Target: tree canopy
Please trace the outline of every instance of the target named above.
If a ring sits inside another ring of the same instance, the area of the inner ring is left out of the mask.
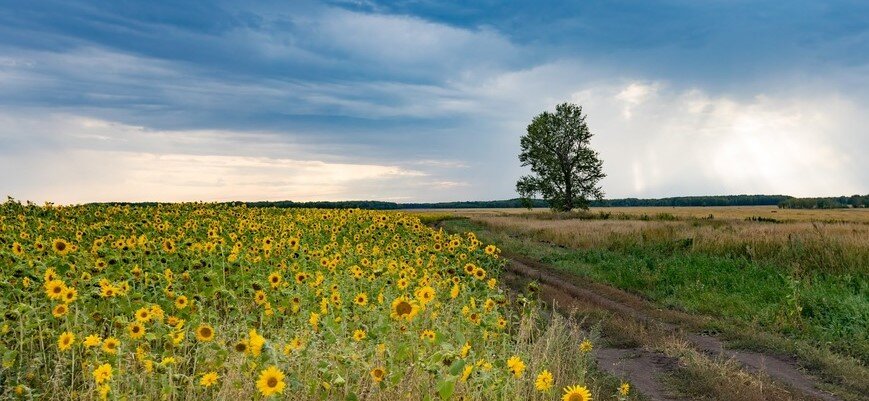
[[[590,148],[590,141],[592,134],[588,127],[582,107],[571,103],[563,103],[556,106],[556,113],[544,112],[535,117],[527,128],[527,132],[521,139],[521,151],[519,159],[523,166],[530,166],[532,174],[521,177],[516,186],[517,191],[523,199],[529,199],[538,194],[548,201],[552,209],[566,211],[576,208],[588,209],[590,198],[601,200],[604,192],[598,183],[605,175],[602,170],[602,162],[597,152]]]

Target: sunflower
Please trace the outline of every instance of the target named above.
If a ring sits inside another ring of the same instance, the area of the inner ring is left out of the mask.
[[[54,300],[58,300],[62,299],[63,294],[67,287],[63,281],[58,279],[54,279],[45,283],[45,293],[49,298]]]
[[[300,350],[304,347],[304,343],[302,339],[295,337],[290,342],[285,345],[284,350],[284,354],[288,355],[292,352],[295,351]]]
[[[485,247],[484,252],[489,255],[494,255],[497,251],[497,247],[494,245],[489,245]]]
[[[182,295],[183,296],[179,296],[176,298],[174,303],[176,308],[180,310],[183,309],[188,306],[188,299],[187,297]]]
[[[587,388],[583,386],[576,385],[564,388],[565,393],[562,398],[562,401],[589,401],[592,399],[591,394]]]
[[[204,342],[208,342],[214,340],[214,332],[213,327],[207,324],[202,324],[196,328],[195,334],[198,341]]]
[[[167,239],[163,241],[162,245],[162,249],[167,253],[174,253],[176,249],[175,246],[174,242],[171,240]]]
[[[101,291],[100,293],[101,297],[106,298],[110,298],[115,296],[118,295],[118,291],[116,287],[110,284],[105,284],[107,285],[101,285]]]
[[[423,330],[420,335],[420,340],[434,341],[436,334],[434,331],[430,330]]]
[[[120,345],[120,341],[114,337],[107,337],[103,342],[102,348],[104,352],[111,354],[116,354],[117,350]]]
[[[282,277],[279,272],[274,272],[269,275],[268,280],[272,288],[276,288],[280,286],[282,282]]]
[[[70,252],[71,248],[70,244],[66,240],[62,239],[55,239],[52,244],[52,249],[60,255],[65,255]]]
[[[78,297],[78,293],[76,289],[71,287],[68,287],[63,293],[61,297],[64,303],[70,303],[75,301]]]
[[[360,306],[366,306],[368,302],[368,297],[366,293],[362,292],[361,292],[356,295],[354,299],[354,303]]]
[[[623,396],[627,396],[629,394],[630,390],[630,384],[625,382],[620,385],[618,390],[619,394]]]
[[[112,369],[111,365],[107,364],[103,364],[98,367],[94,369],[93,374],[92,372],[96,384],[101,384],[111,379],[112,377]]]
[[[464,367],[460,380],[462,382],[467,382],[468,378],[469,378],[473,371],[474,366],[470,364],[469,364]]]
[[[135,316],[136,320],[142,323],[146,323],[150,321],[152,313],[150,308],[143,307],[139,309],[135,312]]]
[[[247,342],[249,347],[249,352],[255,356],[259,356],[266,342],[265,338],[257,333],[256,329],[251,329],[249,332],[249,338]]]
[[[97,335],[96,334],[92,334],[92,335],[87,336],[83,342],[83,345],[87,348],[95,347],[100,345],[102,343],[102,339]]]
[[[257,388],[263,396],[267,397],[277,393],[282,393],[286,385],[284,381],[284,374],[276,366],[272,365],[266,369],[261,371],[259,378],[256,383]]]
[[[139,322],[134,322],[129,324],[128,329],[129,334],[131,339],[136,339],[140,338],[144,336],[146,331],[145,327]]]
[[[60,351],[65,351],[71,348],[73,344],[75,339],[75,335],[71,332],[68,331],[61,334],[58,339],[58,347]]]
[[[508,369],[516,378],[520,378],[525,369],[525,365],[523,361],[517,356],[513,356],[507,360],[507,365]]]
[[[385,368],[381,367],[376,367],[370,371],[370,375],[375,382],[379,383],[383,381],[386,375],[386,371]]]
[[[545,392],[549,391],[552,386],[554,381],[553,376],[549,371],[545,369],[539,373],[536,379],[535,383],[535,387],[538,391]]]
[[[267,297],[264,291],[260,290],[257,290],[254,296],[254,300],[257,305],[262,305],[267,302]]]
[[[205,373],[202,377],[200,381],[200,385],[207,388],[215,384],[217,381],[219,377],[217,373],[213,371],[211,372]]]
[[[14,242],[11,247],[12,251],[15,256],[22,256],[24,253],[24,249],[22,245],[18,242]]]
[[[248,348],[248,344],[247,340],[241,340],[235,344],[233,348],[236,352],[243,353],[247,352],[249,347]]]
[[[435,292],[433,288],[429,286],[425,286],[417,290],[415,295],[423,307],[435,299]]]
[[[475,279],[481,280],[485,279],[486,275],[486,271],[485,270],[481,268],[476,268],[473,274]]]
[[[580,344],[579,348],[582,353],[587,353],[591,351],[593,349],[593,345],[591,341],[587,339],[584,339]]]
[[[68,308],[66,304],[58,304],[58,305],[54,307],[52,311],[52,315],[57,318],[59,318],[67,314],[68,310]]]
[[[361,341],[366,338],[367,335],[365,331],[360,329],[356,329],[353,333],[353,339],[356,341]]]
[[[396,320],[401,320],[412,321],[419,311],[419,307],[415,301],[402,296],[402,297],[397,298],[392,302],[391,309],[391,317]]]

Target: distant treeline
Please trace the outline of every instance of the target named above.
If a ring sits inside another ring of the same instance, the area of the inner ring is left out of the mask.
[[[853,195],[851,196],[830,197],[816,198],[792,198],[784,200],[778,203],[778,208],[795,209],[824,209],[847,208],[851,207],[858,208],[862,208],[869,207],[869,195]]]
[[[634,207],[664,206],[668,207],[689,206],[748,206],[777,205],[784,201],[793,198],[785,195],[727,195],[725,196],[695,196],[675,197],[655,199],[640,199],[634,198],[616,199],[595,201],[590,202],[592,207]]]
[[[425,203],[402,203],[375,201],[327,201],[305,202],[282,201],[266,202],[245,202],[248,207],[313,208],[353,208],[382,210],[405,209],[454,209],[477,208],[522,208],[527,207],[527,203],[518,198],[505,200]],[[634,198],[591,201],[591,207],[661,206],[735,206],[758,205],[776,205],[792,197],[783,195],[729,195],[727,196],[702,196],[676,197],[656,199],[640,199]],[[549,203],[541,199],[531,199],[530,206],[537,208],[544,208],[549,207]]]
[[[591,207],[644,207],[655,206],[668,207],[697,206],[771,206],[776,205],[780,208],[832,208],[865,207],[869,204],[869,195],[860,195],[824,198],[796,198],[784,195],[726,195],[724,196],[693,196],[652,199],[642,199],[634,198],[595,200],[590,202]],[[350,201],[320,201],[300,202],[288,201],[226,202],[232,205],[245,205],[249,207],[306,208],[334,209],[339,208],[354,208],[376,210],[419,209],[456,209],[479,208],[527,208],[527,202],[517,198],[516,199],[485,201],[469,201],[426,203],[402,203],[364,200]],[[530,199],[530,207],[541,208],[549,207],[548,203],[541,199]],[[130,203],[126,202],[109,202],[109,204],[146,206],[159,204],[152,202]]]
[[[521,199],[511,199],[509,200],[481,201],[465,201],[430,203],[401,203],[377,201],[323,201],[301,202],[286,201],[262,202],[245,202],[246,206],[253,207],[305,208],[322,208],[326,209],[341,208],[353,208],[383,210],[406,209],[455,209],[478,208],[516,208],[525,207]],[[531,201],[532,207],[548,207],[548,203],[545,200],[535,199]]]

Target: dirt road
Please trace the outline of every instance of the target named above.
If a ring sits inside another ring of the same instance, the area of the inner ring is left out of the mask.
[[[668,341],[683,341],[688,346],[713,362],[735,364],[742,370],[742,377],[752,376],[773,382],[778,389],[770,389],[768,394],[757,394],[757,390],[731,399],[786,399],[840,401],[839,397],[819,389],[818,379],[801,370],[794,360],[786,357],[758,352],[728,349],[720,339],[712,335],[695,333],[690,330],[692,321],[696,322],[700,318],[676,311],[660,309],[643,299],[615,288],[581,279],[520,256],[506,255],[508,260],[504,278],[505,283],[519,291],[524,291],[529,280],[537,282],[541,299],[556,306],[560,311],[568,313],[573,310],[606,312],[619,320],[617,324],[623,327],[641,327],[650,338],[667,336]],[[677,370],[683,362],[678,358],[655,349],[651,344],[640,339],[632,346],[623,347],[603,346],[596,348],[595,353],[599,368],[627,380],[640,392],[652,400],[683,400],[666,385],[666,378]],[[740,387],[731,385],[735,390]]]

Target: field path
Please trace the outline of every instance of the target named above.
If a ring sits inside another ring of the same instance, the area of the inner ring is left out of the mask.
[[[799,369],[795,361],[775,355],[750,351],[727,349],[719,338],[709,335],[692,333],[684,329],[673,316],[683,315],[690,319],[689,315],[680,312],[660,309],[641,298],[612,287],[588,281],[576,276],[560,272],[551,267],[518,255],[504,253],[507,260],[504,281],[513,288],[520,289],[530,280],[538,281],[541,298],[565,311],[592,306],[639,323],[672,333],[688,342],[694,349],[714,358],[722,358],[737,361],[744,371],[767,376],[773,380],[801,393],[807,398],[828,401],[839,401],[839,398],[817,387],[818,380]],[[662,377],[678,368],[678,360],[661,353],[640,347],[628,348],[612,348],[600,347],[594,351],[600,368],[618,377],[627,378],[637,390],[653,400],[666,401],[680,399],[668,393],[662,383]]]

